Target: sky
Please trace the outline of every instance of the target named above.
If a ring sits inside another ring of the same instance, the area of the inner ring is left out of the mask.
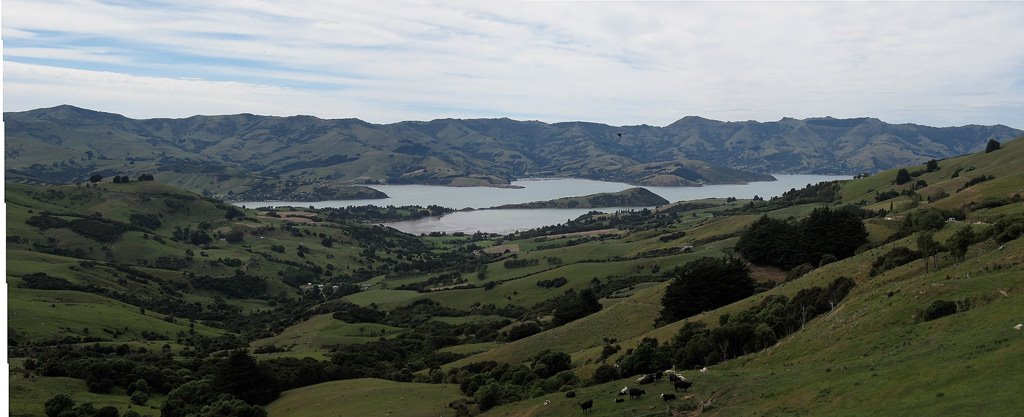
[[[618,125],[667,125],[689,114],[713,119],[773,121],[786,117],[876,117],[888,122],[932,125],[1001,124],[1024,129],[1024,3],[848,3],[534,2],[489,1],[473,2],[186,0],[4,0],[2,11],[4,112],[67,104],[139,118],[246,113],[285,116],[303,114],[327,118],[357,118],[377,123],[446,118],[504,117],[550,122],[582,120]]]

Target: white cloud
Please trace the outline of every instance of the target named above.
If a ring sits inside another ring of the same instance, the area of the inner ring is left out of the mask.
[[[1015,3],[956,4],[624,3],[419,2],[381,5],[369,2],[180,2],[144,9],[86,0],[53,1],[7,0],[4,11],[4,34],[16,37],[4,56],[7,67],[53,50],[53,59],[65,60],[45,70],[62,74],[85,63],[108,63],[103,71],[75,71],[77,83],[25,77],[4,79],[7,110],[28,109],[45,102],[102,103],[100,110],[128,109],[129,116],[230,112],[247,112],[285,115],[302,112],[325,117],[358,117],[378,122],[445,117],[503,116],[536,118],[548,121],[589,120],[618,124],[667,124],[687,114],[730,120],[776,120],[785,116],[876,116],[888,121],[934,124],[1002,123],[1024,128],[1024,5]],[[142,100],[151,84],[175,86],[160,101]],[[110,42],[109,49],[96,46],[97,38]],[[120,86],[111,92],[91,85]],[[184,82],[182,76],[207,80]]]

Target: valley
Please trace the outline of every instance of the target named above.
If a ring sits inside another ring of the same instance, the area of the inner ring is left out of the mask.
[[[1014,139],[995,150],[899,167],[851,180],[817,183],[770,198],[708,198],[678,201],[629,212],[584,214],[568,222],[509,233],[434,232],[418,236],[365,222],[442,213],[441,207],[404,207],[394,212],[333,208],[245,209],[189,190],[178,180],[141,180],[133,173],[127,182],[95,181],[74,185],[6,184],[11,416],[41,415],[63,393],[79,406],[114,407],[120,415],[253,415],[560,416],[581,414],[579,403],[592,400],[589,415],[718,415],[725,416],[856,415],[1015,415],[1019,407],[1011,387],[1024,384],[1020,355],[1024,261],[1024,214],[1022,210],[1024,139]],[[679,393],[665,381],[639,385],[638,376],[674,368],[693,386]],[[623,386],[646,389],[646,395],[614,402]],[[157,165],[135,161],[139,174]],[[677,400],[662,401],[661,393],[675,393]]]

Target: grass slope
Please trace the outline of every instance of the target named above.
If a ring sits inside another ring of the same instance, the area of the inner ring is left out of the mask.
[[[455,410],[447,407],[450,402],[463,397],[457,385],[437,384],[403,383],[377,379],[355,379],[329,382],[287,391],[277,400],[267,406],[268,415],[274,417],[334,417],[339,415],[366,416],[416,417],[454,416]]]

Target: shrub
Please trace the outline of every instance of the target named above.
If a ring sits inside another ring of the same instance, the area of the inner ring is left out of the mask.
[[[921,317],[923,321],[930,321],[954,314],[957,312],[957,307],[956,302],[944,300],[935,300],[926,308]]]
[[[870,272],[870,276],[875,276],[894,268],[911,262],[920,258],[920,253],[905,247],[895,247],[885,254],[877,258],[873,263]]]
[[[244,239],[244,234],[241,230],[232,230],[225,235],[225,240],[229,243],[241,243]]]
[[[814,270],[814,266],[808,263],[806,263],[798,266],[787,272],[785,277],[785,281],[788,282],[798,278]],[[834,255],[833,258],[834,261]]]
[[[149,401],[149,396],[143,392],[139,391],[132,394],[130,398],[131,403],[137,405],[144,405]]]
[[[612,365],[608,364],[603,364],[596,369],[593,375],[592,380],[592,384],[600,384],[612,381],[620,378],[619,373],[616,367]]]

